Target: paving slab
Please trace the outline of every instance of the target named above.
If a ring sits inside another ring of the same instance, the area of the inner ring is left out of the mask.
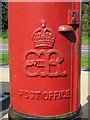
[[[0,119],[1,120],[8,120],[8,114],[7,114]]]
[[[9,67],[0,67],[0,91],[9,92],[10,91],[9,86]]]
[[[88,98],[90,94],[88,92],[88,87],[90,83],[88,80],[88,74],[90,74],[90,72],[88,71],[81,71],[81,102],[83,114],[82,113],[82,118],[88,118]]]

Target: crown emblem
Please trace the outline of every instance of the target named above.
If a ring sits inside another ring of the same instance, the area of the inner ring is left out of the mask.
[[[41,20],[41,27],[38,28],[33,35],[33,39],[32,37],[34,44],[35,48],[41,48],[44,49],[42,48],[50,49],[48,48],[53,48],[54,44],[56,38],[52,30],[47,27],[46,24],[45,20]]]

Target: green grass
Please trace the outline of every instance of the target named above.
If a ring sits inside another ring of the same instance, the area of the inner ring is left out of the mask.
[[[90,46],[90,41],[87,39],[89,39],[88,36],[88,32],[82,32],[82,44],[84,45],[88,45],[89,44]]]
[[[90,56],[82,56],[81,59],[81,66],[84,67],[90,68],[90,63],[89,59],[90,61]]]
[[[83,67],[90,68],[90,61],[89,63],[90,55],[89,57],[87,56],[82,56],[81,59],[81,66]],[[0,64],[9,64],[9,59],[8,54],[3,54],[1,55],[0,53]]]
[[[0,44],[3,44],[8,43],[8,39],[2,39],[0,36]]]
[[[4,32],[2,32],[2,39],[8,39],[8,30]]]
[[[9,64],[9,59],[8,54],[0,54],[0,64]]]
[[[0,43],[8,43],[8,30],[4,32],[2,32],[2,35],[0,37]]]

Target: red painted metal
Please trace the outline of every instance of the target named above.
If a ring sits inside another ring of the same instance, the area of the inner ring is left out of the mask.
[[[80,77],[80,54],[81,42],[79,38],[79,34],[80,29],[79,22],[80,2],[57,2],[52,2],[9,2],[8,5],[9,28],[9,52],[10,74],[10,81],[11,107],[18,112],[32,116],[50,116],[61,115],[76,111],[80,105],[80,100],[78,92],[80,88],[79,85]]]

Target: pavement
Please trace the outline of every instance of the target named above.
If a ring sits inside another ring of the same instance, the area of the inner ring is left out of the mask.
[[[90,71],[87,70],[89,69],[82,69],[81,72],[81,103],[83,111],[82,118],[88,118],[88,102],[90,102],[90,91],[89,93],[90,89],[88,86],[90,86],[90,82],[88,76],[89,78],[90,72]],[[0,82],[4,82],[9,83],[9,66],[4,66],[2,67],[1,65],[0,70],[0,74],[1,72],[0,77]],[[2,87],[3,90],[9,89],[8,87],[7,89],[7,85],[5,88]],[[4,117],[3,115],[3,118],[8,118],[8,117],[7,113]],[[2,120],[2,118],[0,119]]]
[[[8,44],[0,44],[0,54],[8,54]]]
[[[82,56],[86,56],[90,55],[90,45],[82,45],[82,49],[81,47],[82,51],[81,55],[82,53]],[[0,44],[0,54],[8,54],[8,44]]]
[[[82,45],[81,50],[83,51],[81,52],[82,56],[89,56],[90,54],[90,45]]]

